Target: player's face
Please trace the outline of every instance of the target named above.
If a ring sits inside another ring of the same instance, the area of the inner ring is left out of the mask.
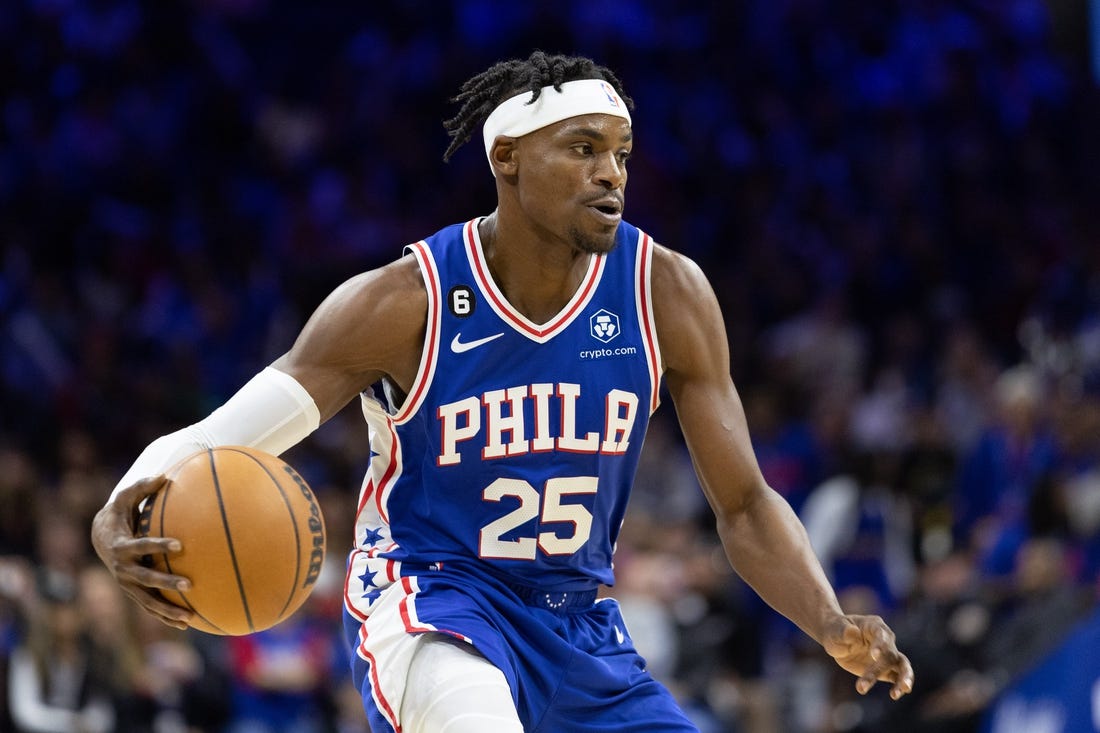
[[[610,251],[614,246],[616,232],[622,217],[627,171],[626,165],[632,148],[632,133],[629,123],[620,117],[601,114],[590,114],[567,119],[524,137],[521,152],[518,191],[522,207],[534,225],[582,252],[599,253]]]

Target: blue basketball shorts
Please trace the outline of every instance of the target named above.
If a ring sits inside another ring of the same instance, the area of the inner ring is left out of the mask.
[[[530,733],[674,733],[697,731],[665,687],[652,678],[632,642],[615,599],[595,599],[595,592],[546,593],[507,584],[496,578],[450,567],[396,577],[371,603],[369,615],[363,613],[349,600],[345,607],[345,628],[351,651],[353,678],[362,695],[373,733],[398,733],[401,729],[400,712],[407,672],[420,634],[430,632],[447,634],[470,643],[505,674],[524,729]]]

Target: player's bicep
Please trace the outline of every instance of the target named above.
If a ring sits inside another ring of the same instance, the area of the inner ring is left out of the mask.
[[[711,285],[694,262],[666,250],[661,258],[655,259],[654,280],[655,312],[662,355],[665,363],[665,379],[702,487],[716,512],[737,512],[751,494],[764,485],[751,445],[742,404],[730,376],[728,343],[721,311]]]
[[[708,500],[717,514],[728,515],[742,510],[755,491],[766,488],[751,446],[741,401],[728,379],[725,385],[686,379],[679,380],[676,387],[670,379],[670,390],[684,437],[700,482]]]
[[[336,288],[318,307],[302,329],[290,350],[272,365],[290,374],[311,394],[324,420],[330,417],[365,388],[384,377],[389,377],[401,388],[412,382],[419,360],[426,320],[426,295],[415,263],[408,257],[388,266],[353,277]]]

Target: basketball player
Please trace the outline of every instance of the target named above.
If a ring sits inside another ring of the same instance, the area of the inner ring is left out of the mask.
[[[753,456],[742,407],[731,380],[724,325],[713,291],[699,268],[622,219],[632,136],[629,100],[614,73],[585,58],[536,54],[496,64],[463,85],[445,160],[480,128],[498,196],[497,209],[407,246],[405,257],[343,283],[321,304],[290,349],[203,421],[155,441],[139,456],[93,524],[94,545],[122,585],[144,608],[172,626],[186,626],[190,612],[163,602],[157,588],[188,588],[188,580],[142,567],[141,556],[179,548],[176,540],[134,538],[135,506],[164,483],[161,471],[195,449],[244,443],[279,455],[358,396],[369,428],[372,459],[361,492],[345,587],[345,620],[356,680],[374,731],[694,731],[668,691],[647,674],[614,599],[596,600],[599,586],[613,583],[612,555],[648,422],[666,385],[732,567],[766,600],[822,645],[865,694],[877,680],[888,682],[895,700],[911,690],[914,672],[880,617],[844,615],[790,506],[766,485]]]

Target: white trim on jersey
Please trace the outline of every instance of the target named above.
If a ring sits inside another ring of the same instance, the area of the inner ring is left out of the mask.
[[[639,245],[637,251],[635,271],[635,283],[636,311],[638,315],[640,331],[643,337],[643,345],[651,381],[650,414],[654,414],[660,403],[660,387],[663,368],[657,334],[653,309],[651,279],[653,244],[652,239],[639,229]]]
[[[374,498],[374,508],[379,519],[388,527],[389,519],[387,508],[388,498],[403,471],[402,446],[395,428],[396,421],[388,415],[379,403],[364,397],[362,401],[362,410],[368,425],[371,450],[374,455],[370,464],[372,496],[366,495],[360,497],[359,513],[366,511],[369,499]]]
[[[386,684],[384,689],[378,661],[374,654],[367,646],[368,635],[365,625],[360,627],[356,651],[359,656],[367,662],[370,679],[370,693],[376,707],[395,731],[401,730],[394,707],[400,710],[400,702],[403,695],[403,686],[395,688],[393,695],[397,698],[392,705],[387,691],[390,685]]]
[[[432,381],[438,361],[441,326],[440,307],[442,300],[440,278],[434,258],[425,241],[421,241],[408,245],[405,249],[414,253],[419,263],[427,294],[427,324],[421,358],[416,377],[404,402],[393,418],[398,425],[409,420],[416,412],[422,403]]]
[[[349,570],[345,577],[344,604],[349,613],[360,620],[365,620],[373,611],[378,597],[375,591],[384,590],[400,576],[400,563],[379,555],[396,549],[397,545],[392,541],[387,507],[390,495],[403,471],[401,444],[394,427],[394,420],[378,401],[363,394],[361,400],[362,410],[367,423],[372,456],[361,490],[355,520],[355,547],[349,556]],[[370,586],[359,579],[365,576],[372,578]]]
[[[536,324],[514,308],[499,289],[489,273],[475,220],[468,221],[464,228],[464,238],[468,260],[483,295],[497,314],[517,331],[531,340],[541,344],[547,342],[570,325],[585,308],[594,295],[605,267],[606,257],[602,255],[591,255],[589,266],[580,286],[563,309],[545,324]]]

